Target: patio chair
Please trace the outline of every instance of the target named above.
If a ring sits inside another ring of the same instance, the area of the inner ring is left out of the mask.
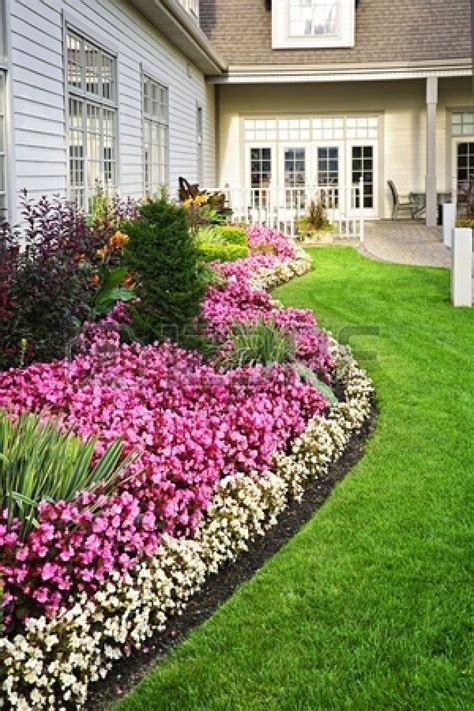
[[[399,212],[405,210],[410,212],[410,216],[413,220],[415,212],[418,207],[411,194],[408,196],[400,196],[396,187],[392,179],[387,181],[392,198],[393,203],[392,210],[392,220],[396,220],[398,218]]]

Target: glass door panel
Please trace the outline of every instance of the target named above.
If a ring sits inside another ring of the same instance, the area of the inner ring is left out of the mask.
[[[363,189],[362,206],[367,217],[377,215],[377,148],[375,143],[359,142],[361,143],[353,142],[348,147],[349,156],[348,177],[348,185],[352,187],[351,205],[353,209],[360,209],[360,192],[355,188],[359,188],[361,177],[363,182]]]
[[[458,209],[461,215],[469,215],[474,209],[474,141],[457,142],[456,161],[456,188]]]
[[[266,208],[270,200],[270,188],[272,177],[272,149],[269,147],[251,147],[249,156],[250,180],[250,208]]]
[[[317,151],[317,180],[318,188],[324,188],[321,192],[327,208],[334,209],[339,206],[340,165],[340,152],[338,146],[318,146]]]
[[[306,169],[306,147],[285,147],[283,150],[283,183],[285,195],[285,204],[287,208],[299,209],[305,207]]]

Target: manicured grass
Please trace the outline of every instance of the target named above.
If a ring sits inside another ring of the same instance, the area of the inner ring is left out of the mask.
[[[321,324],[338,335],[345,326],[376,327],[380,334],[352,337],[355,352],[371,351],[376,358],[361,358],[376,383],[380,414],[377,429],[362,460],[305,528],[201,627],[116,708],[121,710],[294,710],[341,709],[371,711],[380,709],[441,710],[473,709],[474,700],[473,678],[469,671],[469,654],[473,647],[468,625],[472,601],[474,454],[474,312],[450,308],[448,271],[383,264],[365,259],[350,248],[312,249],[315,271],[275,292],[285,305],[314,308]]]

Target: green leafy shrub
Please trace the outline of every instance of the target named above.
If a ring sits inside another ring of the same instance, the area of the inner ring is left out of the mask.
[[[21,539],[25,539],[31,529],[37,525],[37,514],[40,501],[71,501],[79,492],[95,490],[98,486],[105,495],[114,489],[119,478],[123,481],[123,476],[134,457],[122,458],[123,444],[119,439],[112,444],[96,464],[91,466],[96,444],[95,437],[84,441],[74,434],[61,431],[58,420],[41,421],[38,415],[23,412],[14,423],[5,412],[0,411],[0,510],[6,510],[9,524],[17,517],[21,522]]]
[[[219,227],[210,225],[212,226],[203,226],[198,229],[195,234],[195,240],[197,245],[199,246],[202,244],[209,244],[224,245],[225,241],[221,233]]]
[[[109,312],[118,301],[126,302],[131,300],[135,295],[134,288],[130,286],[126,286],[125,283],[128,273],[128,267],[124,266],[119,266],[111,269],[104,266],[99,269],[99,287],[94,299],[94,316],[101,316]]]
[[[232,244],[242,246],[247,246],[248,241],[247,236],[245,229],[239,227],[231,226],[220,226],[216,228],[216,231],[222,238],[225,244]]]
[[[198,246],[198,250],[201,257],[205,262],[220,261],[234,261],[238,259],[247,257],[249,253],[248,247],[235,244],[229,244],[203,243]]]
[[[136,279],[135,292],[140,301],[130,308],[134,333],[146,343],[169,338],[185,346],[193,330],[193,322],[199,311],[200,304],[205,292],[206,275],[197,246],[189,231],[185,209],[172,204],[163,196],[158,200],[148,202],[140,207],[140,220],[128,223],[123,227],[130,238],[124,249],[124,259]]]
[[[228,337],[232,344],[232,348],[224,353],[220,360],[220,365],[227,369],[233,369],[247,365],[269,365],[273,363],[287,363],[295,361],[296,348],[293,336],[282,332],[273,321],[260,320],[252,323],[237,323],[231,329]]]

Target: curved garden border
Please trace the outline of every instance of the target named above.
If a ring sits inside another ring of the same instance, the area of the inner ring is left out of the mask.
[[[44,617],[28,620],[24,633],[9,639],[0,639],[0,661],[5,671],[2,687],[6,704],[18,710],[74,707],[79,709],[86,701],[90,684],[106,676],[115,661],[144,646],[150,637],[166,627],[167,620],[185,609],[188,600],[203,587],[209,574],[218,572],[224,564],[233,560],[253,542],[277,524],[279,515],[295,500],[301,500],[306,485],[324,474],[343,454],[351,438],[361,430],[371,413],[373,386],[364,370],[359,368],[349,350],[330,339],[334,359],[334,377],[344,395],[344,400],[332,406],[327,416],[313,418],[303,433],[294,440],[289,454],[279,453],[274,456],[273,470],[262,476],[239,475],[225,478],[220,482],[212,502],[192,539],[177,539],[165,535],[157,554],[123,576],[113,575],[92,598],[82,595],[72,608],[50,619]],[[308,271],[310,267],[309,257],[299,249],[296,258],[260,272],[252,278],[252,284],[259,287],[272,288]]]

